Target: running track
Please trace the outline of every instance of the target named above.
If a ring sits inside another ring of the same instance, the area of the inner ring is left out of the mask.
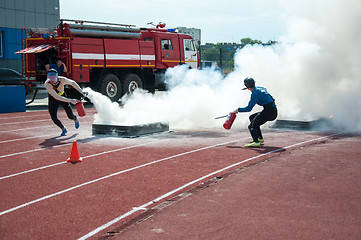
[[[247,131],[215,129],[210,130],[176,131],[131,139],[96,136],[91,135],[91,126],[95,109],[87,109],[87,116],[81,119],[81,128],[75,131],[72,120],[66,119],[65,112],[60,111],[59,116],[68,129],[68,136],[59,137],[60,131],[51,121],[47,111],[5,114],[0,115],[0,233],[0,239],[92,239],[102,236],[108,231],[129,221],[146,210],[217,176],[249,164],[262,161],[276,154],[286,154],[289,149],[301,147],[334,138],[341,134],[268,130],[265,134],[266,144],[258,149],[246,149],[241,146],[250,139]],[[74,139],[78,144],[79,152],[84,161],[77,164],[65,163],[69,156]]]

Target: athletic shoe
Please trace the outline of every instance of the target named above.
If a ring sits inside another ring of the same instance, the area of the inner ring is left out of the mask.
[[[75,128],[78,129],[80,125],[79,123],[79,119],[77,118],[76,117],[75,124]]]
[[[259,147],[262,145],[258,142],[251,142],[253,143],[246,144],[245,147]]]
[[[64,129],[61,134],[61,136],[65,136],[67,132],[67,129]]]
[[[264,139],[262,138],[263,139],[259,138],[258,139],[259,144],[260,143],[264,143]],[[253,143],[255,141],[251,140],[250,139],[250,143]]]

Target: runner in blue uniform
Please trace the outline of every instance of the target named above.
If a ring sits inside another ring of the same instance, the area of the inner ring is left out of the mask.
[[[243,90],[247,89],[252,92],[250,101],[247,106],[243,108],[239,108],[234,111],[237,115],[238,112],[250,112],[256,104],[263,106],[264,109],[260,112],[253,114],[249,117],[250,121],[250,125],[248,127],[249,130],[253,139],[250,143],[245,145],[245,147],[259,147],[261,143],[265,142],[261,132],[260,127],[262,125],[268,121],[272,121],[276,119],[278,114],[276,105],[275,100],[268,92],[266,88],[255,86],[255,82],[253,78],[246,78],[244,81],[245,88],[241,89]]]

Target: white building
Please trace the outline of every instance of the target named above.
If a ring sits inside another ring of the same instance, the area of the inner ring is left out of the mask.
[[[59,8],[59,0],[0,0],[0,68],[10,68],[21,72],[22,67],[21,60],[21,54],[13,54],[22,49],[22,42],[26,36],[26,31],[23,29],[36,28],[55,28],[60,15]]]
[[[201,29],[191,28],[181,27],[177,27],[178,32],[191,35],[195,41],[196,45],[198,50],[201,44]]]

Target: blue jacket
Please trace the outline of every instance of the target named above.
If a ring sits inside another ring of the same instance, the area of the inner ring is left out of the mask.
[[[57,64],[49,64],[49,69],[53,69],[57,70],[58,74],[58,76],[62,76],[64,69],[63,65],[62,67],[61,65],[59,68]]]
[[[256,104],[261,105],[259,106],[264,106],[272,102],[274,102],[274,98],[270,95],[266,89],[267,88],[259,87],[255,87],[252,92],[250,101],[249,102],[247,107],[242,108],[238,108],[238,112],[250,112]]]

